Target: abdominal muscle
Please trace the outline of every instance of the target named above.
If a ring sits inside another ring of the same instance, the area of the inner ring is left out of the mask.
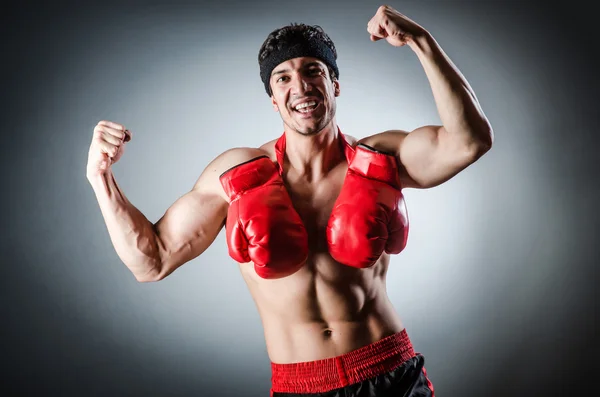
[[[375,265],[367,269],[357,269],[337,263],[328,253],[322,253],[310,255],[305,265],[297,272],[287,277],[275,280],[264,280],[257,276],[251,263],[242,264],[241,269],[257,307],[263,323],[268,355],[272,362],[281,364],[311,361],[334,357],[351,351],[403,330],[403,326],[387,295],[385,284],[385,277],[390,258],[385,253]]]

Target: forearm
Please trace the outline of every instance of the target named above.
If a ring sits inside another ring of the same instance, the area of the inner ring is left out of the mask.
[[[408,44],[417,55],[423,67],[431,86],[435,102],[444,128],[461,142],[472,145],[488,148],[492,145],[493,137],[493,131],[472,89],[465,78],[429,33],[426,32],[409,40]]]
[[[161,265],[160,252],[157,235],[154,229],[154,225],[134,206],[128,200],[118,186],[113,175],[111,171],[103,175],[88,179],[95,193],[113,245],[119,257],[135,276],[138,281],[155,281],[160,273]]]

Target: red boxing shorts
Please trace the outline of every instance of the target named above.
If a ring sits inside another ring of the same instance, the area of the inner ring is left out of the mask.
[[[380,396],[425,397],[434,397],[434,389],[426,374],[423,356],[414,352],[412,344],[405,330],[373,343],[337,357],[309,362],[286,364],[271,364],[272,372],[272,380],[271,397],[376,397]]]

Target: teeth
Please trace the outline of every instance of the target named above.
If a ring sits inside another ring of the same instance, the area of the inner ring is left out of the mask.
[[[312,101],[308,102],[302,103],[295,107],[296,110],[300,110],[310,106],[316,106],[316,101]]]

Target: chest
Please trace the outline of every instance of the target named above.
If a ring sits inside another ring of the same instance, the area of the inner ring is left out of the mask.
[[[332,209],[342,187],[347,169],[347,164],[344,163],[329,172],[327,177],[317,182],[311,182],[307,181],[302,178],[291,175],[285,177],[284,180],[294,207],[300,216],[308,233],[311,251],[320,251],[326,248],[326,229]]]

